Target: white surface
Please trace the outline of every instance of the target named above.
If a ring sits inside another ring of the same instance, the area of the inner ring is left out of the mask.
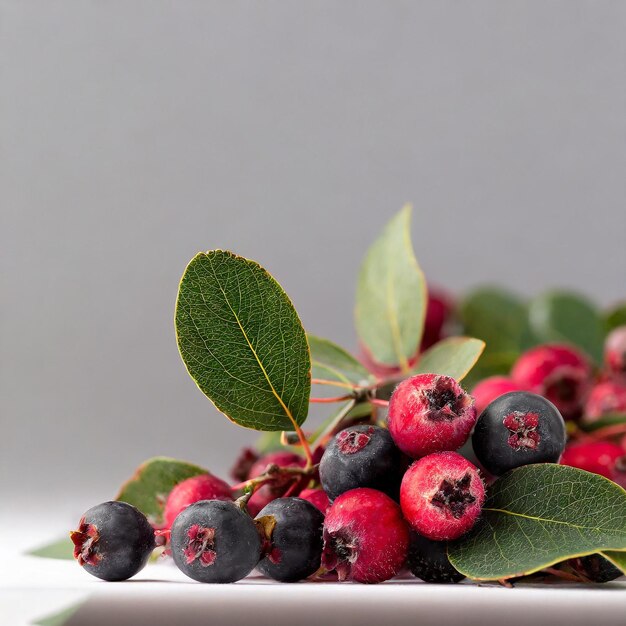
[[[138,625],[170,626],[176,624],[279,626],[339,624],[343,626],[371,624],[412,625],[514,626],[518,624],[565,624],[569,626],[608,625],[623,626],[626,622],[626,580],[599,586],[587,586],[575,584],[523,585],[508,589],[495,585],[428,585],[411,578],[371,586],[346,583],[316,583],[280,584],[255,576],[232,585],[203,585],[189,580],[167,561],[150,565],[133,580],[122,583],[106,583],[89,576],[73,562],[42,559],[22,555],[24,548],[45,542],[46,536],[35,525],[32,521],[3,519],[0,528],[2,563],[0,570],[0,621],[3,626],[20,626],[49,615],[77,602],[86,601],[67,626]]]

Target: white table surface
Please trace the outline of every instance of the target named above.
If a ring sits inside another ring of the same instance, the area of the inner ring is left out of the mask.
[[[589,586],[577,584],[522,585],[509,589],[493,584],[428,585],[411,578],[374,585],[329,582],[280,584],[255,575],[232,585],[203,585],[187,579],[167,560],[149,565],[132,580],[120,583],[106,583],[86,574],[75,562],[44,559],[24,555],[24,550],[58,537],[63,529],[51,523],[43,529],[33,521],[3,516],[0,525],[0,624],[10,626],[26,625],[77,603],[83,603],[67,624],[88,626],[153,624],[157,626],[191,624],[301,626],[306,624],[377,625],[471,625],[561,624],[572,626],[626,625],[626,579],[603,585]]]

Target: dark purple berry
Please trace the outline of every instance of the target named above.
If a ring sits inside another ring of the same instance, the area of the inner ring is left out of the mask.
[[[389,431],[381,427],[370,425],[359,425],[349,427],[339,432],[328,445],[321,459],[319,471],[321,483],[331,501],[346,491],[362,487],[376,489],[397,499],[400,481],[401,453],[395,445]]]
[[[322,533],[324,517],[320,510],[308,501],[294,497],[278,498],[265,506],[256,518],[262,525],[268,537],[264,550],[264,556],[256,568],[266,576],[282,582],[293,582],[304,579],[316,572],[320,567],[323,543]]]
[[[410,542],[407,565],[413,575],[428,583],[458,583],[466,577],[457,571],[451,564],[447,555],[447,542],[435,541],[430,540],[412,531],[410,537]]]
[[[600,583],[605,583],[613,580],[623,575],[622,571],[617,568],[609,561],[598,554],[590,555],[569,560],[568,563],[572,569],[586,578],[593,582]]]
[[[557,463],[565,448],[566,436],[564,420],[555,405],[541,396],[529,392],[519,391],[502,395],[488,405],[478,418],[472,438],[472,445],[477,458],[486,470],[492,474],[498,476],[516,467],[534,463]]]
[[[176,518],[172,526],[170,536],[172,557],[180,570],[189,577],[200,582],[213,583],[225,583],[234,582],[247,576],[258,563],[261,551],[261,539],[254,522],[249,515],[233,502],[216,500],[205,500],[194,503],[183,510]]]
[[[91,574],[106,581],[119,581],[128,579],[140,571],[146,564],[155,546],[154,530],[143,513],[130,504],[117,501],[108,501],[91,508],[81,518],[78,529],[69,533],[74,546],[74,558]]]

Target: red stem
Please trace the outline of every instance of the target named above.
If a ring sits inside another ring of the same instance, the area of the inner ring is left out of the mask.
[[[385,407],[385,408],[389,406],[389,401],[381,399],[375,398],[370,398],[370,403],[376,406]]]
[[[324,398],[310,398],[309,401],[311,403],[333,403],[340,402],[352,399],[353,396],[349,395],[344,396]]]

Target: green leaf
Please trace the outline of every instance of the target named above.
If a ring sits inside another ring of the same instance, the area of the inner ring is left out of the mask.
[[[358,336],[375,361],[383,365],[398,366],[405,372],[409,371],[408,361],[417,353],[423,331],[427,298],[425,279],[414,255],[410,235],[410,217],[411,207],[407,205],[388,223],[380,236],[369,249],[361,266],[357,283],[355,318]]]
[[[470,293],[462,302],[459,311],[465,334],[484,340],[487,345],[485,356],[496,353],[519,353],[532,344],[530,336],[527,317],[527,308],[523,301],[514,294],[496,287],[482,287]]]
[[[68,532],[68,536],[59,539],[27,552],[28,555],[44,558],[67,560],[72,560],[74,547]]]
[[[570,467],[553,464],[536,464],[517,468],[507,473],[492,485],[479,522],[470,533],[449,547],[449,557],[453,566],[468,577],[483,580],[497,580],[529,574],[572,557],[582,556],[605,550],[626,550],[626,491],[614,483],[600,476]]]
[[[281,442],[281,437],[282,431],[266,431],[261,434],[253,445],[259,454],[264,455],[284,448]]]
[[[180,283],[175,316],[177,339],[180,353],[189,373],[203,393],[232,421],[244,427],[263,431],[296,430],[307,418],[310,389],[310,356],[305,332],[291,301],[275,279],[257,263],[225,251],[216,250],[196,255],[188,265]]]
[[[591,422],[587,423],[583,419],[577,424],[581,429],[588,432],[592,432],[605,427],[626,424],[626,414],[613,414],[609,415],[605,415]]]
[[[489,353],[485,352],[478,360],[476,364],[464,379],[464,387],[471,389],[479,382],[485,378],[497,375],[508,375],[513,365],[519,356],[519,352],[511,352],[507,353],[501,352],[493,352]]]
[[[597,362],[601,362],[605,332],[604,323],[599,312],[593,304],[585,298],[575,293],[554,291],[542,295],[534,299],[529,306],[529,319],[532,330],[539,342],[564,342],[573,344],[583,350]]]
[[[331,380],[350,385],[368,386],[375,380],[365,367],[354,357],[341,347],[326,339],[307,334],[311,354],[312,372],[312,378]]]
[[[611,309],[605,316],[605,327],[607,332],[609,332],[615,328],[619,326],[626,325],[626,302],[622,302]]]
[[[626,575],[626,552],[622,551],[604,551],[599,553],[610,561],[619,569]]]
[[[163,508],[168,495],[172,488],[182,481],[197,475],[209,473],[206,469],[189,463],[166,457],[155,457],[146,461],[137,469],[135,473],[122,487],[116,499],[133,505],[143,512],[153,524],[160,524],[163,520]]]
[[[423,353],[412,373],[434,373],[449,376],[458,380],[462,380],[472,368],[479,358],[485,348],[485,344],[482,340],[466,337],[452,337],[439,342]]]

